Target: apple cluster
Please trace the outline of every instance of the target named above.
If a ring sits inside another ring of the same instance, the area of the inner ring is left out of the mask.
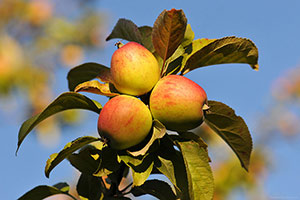
[[[203,108],[207,101],[207,96],[203,88],[191,80],[181,75],[168,75],[161,78],[161,70],[156,58],[152,53],[143,46],[134,42],[129,42],[116,50],[112,56],[111,61],[111,76],[113,85],[121,94],[110,99],[105,105],[100,113],[98,121],[98,131],[101,137],[107,139],[109,145],[113,148],[120,150],[126,149],[134,146],[142,142],[151,131],[153,118],[159,120],[168,130],[177,131],[185,131],[198,127],[203,121]],[[149,93],[149,98],[146,105],[139,97]]]

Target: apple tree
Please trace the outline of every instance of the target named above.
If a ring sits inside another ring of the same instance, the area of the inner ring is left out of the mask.
[[[79,198],[84,199],[131,199],[128,195],[139,196],[149,194],[159,199],[212,199],[214,194],[214,183],[213,174],[210,164],[211,160],[208,154],[207,145],[200,134],[195,134],[193,130],[204,122],[232,149],[244,170],[248,170],[252,148],[252,139],[247,126],[242,117],[236,115],[233,109],[221,102],[214,100],[210,100],[203,88],[183,75],[202,67],[227,63],[241,63],[248,64],[253,70],[258,70],[258,51],[252,40],[231,36],[218,39],[195,39],[194,34],[182,10],[171,9],[163,11],[155,21],[153,27],[147,26],[139,27],[127,19],[120,19],[106,40],[117,39],[127,40],[127,44],[117,43],[118,48],[112,56],[110,68],[98,63],[85,63],[71,69],[67,76],[69,91],[60,95],[40,113],[30,118],[23,123],[19,131],[17,152],[28,134],[41,122],[52,115],[71,109],[82,109],[92,111],[99,116],[97,124],[100,137],[82,136],[67,144],[60,152],[52,154],[45,165],[45,174],[48,178],[52,170],[63,160],[67,158],[71,165],[81,172],[76,188]],[[20,199],[41,199],[56,194],[65,194],[76,200],[69,192],[69,186],[65,182],[52,186],[38,186],[23,195]],[[109,97],[108,102],[103,106],[98,102],[80,93],[89,92]],[[161,179],[149,179],[150,174],[162,174],[169,180],[169,184]],[[133,181],[121,189],[120,184],[130,175]]]

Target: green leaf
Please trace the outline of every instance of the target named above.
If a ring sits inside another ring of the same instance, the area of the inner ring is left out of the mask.
[[[183,159],[182,155],[179,151],[175,150],[173,144],[174,146],[173,141],[171,141],[167,135],[165,137],[160,140],[160,149],[157,150],[158,154],[157,158],[154,163],[156,168],[170,180],[175,187],[177,194],[180,199],[189,199],[188,180],[188,179],[185,167],[185,163]]]
[[[77,138],[77,139],[73,141],[68,143],[59,153],[55,153],[49,156],[51,157],[47,160],[47,161],[45,169],[45,174],[48,179],[49,177],[49,175],[53,168],[59,164],[62,161],[69,156],[75,151],[88,144],[99,140],[100,143],[99,138],[97,138],[89,136],[85,136],[83,137]]]
[[[177,146],[180,148],[185,164],[188,180],[189,189],[189,193],[190,199],[195,200],[201,199],[202,200],[210,200],[213,198],[214,188],[214,184],[212,172],[209,164],[209,160],[207,152],[205,148],[201,146],[197,143],[192,140],[191,141],[183,142],[176,141]]]
[[[186,62],[186,64],[183,69],[182,73],[185,74],[192,70],[205,66],[220,64],[231,63],[245,63],[250,65],[253,69],[258,70],[258,51],[255,45],[251,40],[243,38],[239,38],[232,36],[234,37],[227,37],[218,39],[202,48],[191,56]]]
[[[241,117],[236,115],[233,109],[226,105],[220,102],[214,101],[208,101],[208,105],[211,107],[205,116],[205,122],[228,144],[235,153],[239,159],[243,168],[245,168],[248,172],[249,161],[250,163],[250,157],[252,149],[252,139],[250,133],[246,124]]]
[[[143,184],[147,179],[151,173],[154,163],[154,156],[153,154],[150,154],[143,156],[142,159],[136,158],[138,157],[133,157],[130,155],[119,155],[119,159],[123,161],[127,166],[131,168],[132,172],[133,182],[133,186],[139,186]]]
[[[18,141],[16,153],[17,154],[21,144],[25,138],[33,128],[45,119],[59,112],[71,109],[83,109],[93,111],[99,114],[102,107],[99,103],[88,98],[87,97],[77,93],[71,92],[67,92],[62,94],[58,97],[49,105],[47,107],[43,112],[30,118],[23,123],[19,131],[18,137]]]
[[[168,59],[175,51],[181,43],[184,37],[185,32],[186,28],[187,20],[182,10],[171,9],[170,11],[165,10],[162,12],[156,20],[153,27],[152,35],[152,39],[153,45],[155,49],[158,54],[164,61]]]
[[[87,81],[78,85],[77,86],[74,90],[76,92],[88,92],[96,94],[105,95],[103,96],[113,97],[119,95],[119,93],[113,92],[111,88],[110,83],[100,83],[96,80],[91,80],[93,81]]]
[[[101,177],[96,177],[88,174],[82,173],[79,178],[76,188],[76,189],[78,193],[81,197],[84,197],[90,200],[98,200],[103,198],[105,191],[106,193],[106,188]]]
[[[96,172],[101,162],[101,156],[100,158],[101,153],[101,150],[98,149],[91,145],[87,145],[87,146],[82,148],[79,153],[74,153],[68,156],[67,158],[71,164],[73,166],[77,169],[82,173],[88,174],[92,174]]]
[[[138,28],[141,34],[142,42],[143,46],[147,48],[149,51],[153,53],[155,50],[153,46],[152,39],[152,27],[148,26],[142,26]]]
[[[166,133],[166,129],[164,125],[160,122],[158,120],[154,120],[153,123],[153,131],[151,139],[149,141],[141,150],[132,152],[128,150],[128,153],[136,157],[141,155],[141,156],[145,155],[151,146],[155,141],[157,139],[159,139],[163,137]]]
[[[85,63],[76,67],[72,68],[69,72],[67,76],[68,82],[68,86],[70,91],[74,91],[75,87],[79,84],[93,79],[98,77],[101,81],[106,82],[111,82],[110,72],[110,68],[109,68],[101,64],[89,62],[91,63]]]
[[[176,195],[173,193],[172,189],[169,184],[165,182],[160,180],[155,179],[153,180],[147,180],[143,185],[139,186],[133,187],[130,192],[136,197],[144,195],[149,194],[161,200],[176,200]]]
[[[133,41],[141,44],[142,38],[142,36],[137,26],[130,20],[122,18],[123,19],[119,19],[113,30],[110,35],[106,38],[106,41],[116,38],[124,39],[128,41]]]
[[[18,198],[18,200],[40,200],[48,197],[53,195],[60,194],[64,194],[69,196],[75,200],[76,200],[75,198],[67,193],[60,190],[58,188],[44,185],[42,185],[34,188],[23,195],[22,197]]]

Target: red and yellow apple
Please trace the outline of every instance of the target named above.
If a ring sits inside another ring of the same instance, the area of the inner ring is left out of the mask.
[[[154,88],[150,96],[150,109],[152,113],[154,119],[157,119],[165,125],[167,129],[177,131],[184,131],[189,130],[195,128],[200,125],[203,121],[203,107],[207,101],[207,97],[206,93],[203,88],[196,83],[189,79],[185,77],[177,75],[170,75],[162,78],[158,82]]]
[[[121,95],[114,97],[107,102],[101,111],[98,120],[98,131],[101,137],[108,139],[108,143],[112,148],[120,150],[129,148],[138,144],[144,140],[150,131],[152,126],[152,116],[150,111],[146,105],[142,101],[135,97],[127,95]]]
[[[115,87],[119,92],[136,96],[142,95],[150,91],[158,81],[160,77],[160,68],[156,59],[153,54],[149,51],[143,46],[135,42],[129,42],[116,50],[112,56],[111,61],[111,74],[113,83]]]

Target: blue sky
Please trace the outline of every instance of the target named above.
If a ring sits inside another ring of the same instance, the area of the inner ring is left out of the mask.
[[[107,12],[108,16],[108,29],[111,30],[119,18],[132,19],[138,26],[145,25],[152,25],[162,10],[174,8],[183,9],[190,24],[195,33],[195,38],[219,38],[233,35],[250,39],[257,45],[259,52],[259,59],[260,71],[253,71],[248,65],[234,64],[212,66],[196,70],[186,75],[202,86],[207,92],[209,99],[221,101],[235,109],[237,114],[245,119],[254,138],[260,133],[254,131],[258,113],[262,112],[269,103],[271,85],[275,79],[284,74],[289,68],[293,68],[300,64],[300,13],[300,1],[296,0],[282,1],[261,0],[243,1],[234,0],[196,1],[184,1],[176,0],[170,1],[154,0],[150,1],[130,0],[126,1],[122,0],[111,1],[103,0],[98,2],[99,10]],[[52,173],[49,180],[43,175],[44,165],[49,155],[60,150],[68,142],[80,136],[96,132],[96,125],[97,115],[85,111],[85,115],[88,119],[86,124],[76,129],[67,129],[58,148],[44,149],[33,137],[25,139],[17,157],[14,155],[16,147],[18,130],[23,120],[16,111],[7,117],[7,113],[0,111],[1,143],[0,187],[1,199],[15,199],[30,189],[38,185],[46,184],[50,185],[62,181],[69,180],[74,173],[68,162],[61,163]],[[293,197],[300,200],[300,192],[298,188],[300,182],[299,167],[300,140],[298,136],[296,140],[289,142],[277,142],[271,147],[275,158],[276,167],[272,169],[265,184],[266,193],[271,197]],[[113,45],[115,41],[106,42],[106,49],[89,57],[86,61],[93,61],[109,66],[110,57],[115,49]],[[57,73],[54,84],[58,86],[56,90],[57,95],[67,90],[66,77],[68,71],[62,70]],[[99,101],[104,104],[106,99],[100,97]],[[18,105],[22,105],[23,101],[19,99]],[[237,199],[244,199],[242,196]]]

